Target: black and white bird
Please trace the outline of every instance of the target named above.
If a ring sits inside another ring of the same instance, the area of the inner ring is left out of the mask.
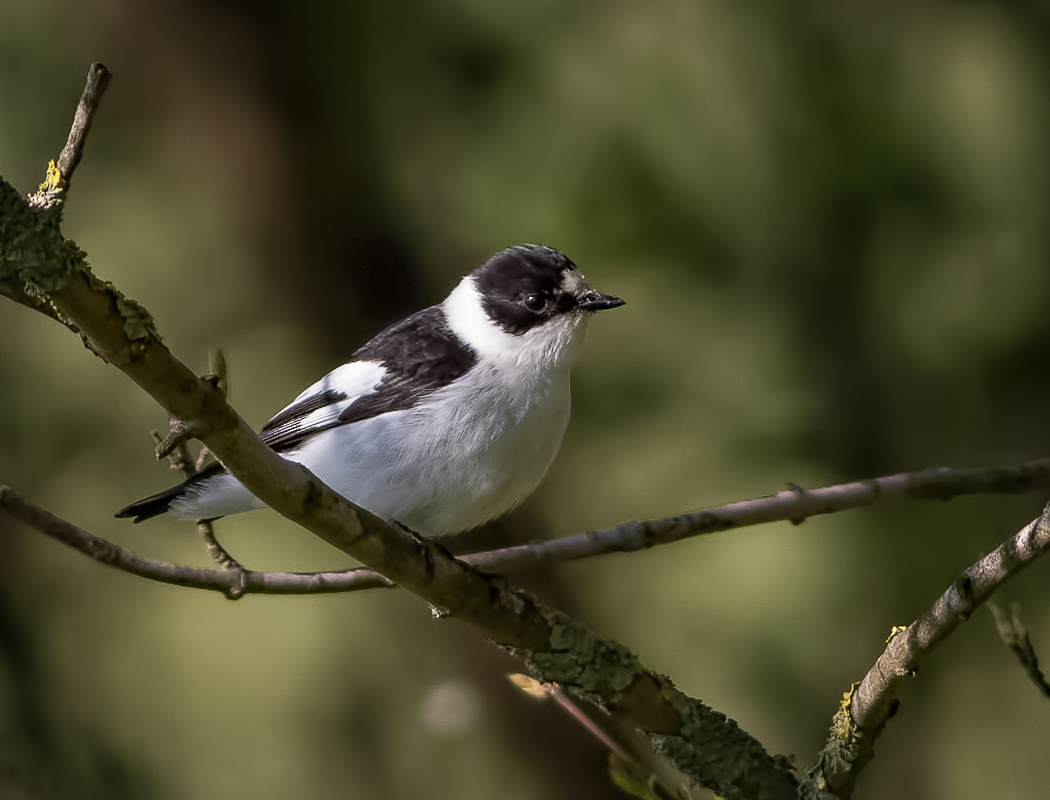
[[[464,278],[444,301],[393,324],[354,353],[353,358],[305,390],[261,429],[260,438],[289,461],[301,463],[337,492],[379,516],[427,537],[464,531],[506,513],[533,492],[549,468],[559,448],[570,414],[570,372],[592,312],[623,306],[624,300],[594,291],[572,261],[553,248],[527,244],[502,250]],[[181,519],[217,518],[266,506],[217,463],[183,483],[125,507],[116,516],[145,520],[169,511]]]

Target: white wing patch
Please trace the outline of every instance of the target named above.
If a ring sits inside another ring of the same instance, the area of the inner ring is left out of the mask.
[[[312,396],[331,390],[337,391],[347,395],[348,403],[362,396],[373,393],[387,371],[380,363],[373,361],[352,361],[336,368],[321,379],[304,390],[288,407],[294,406]]]
[[[379,363],[370,361],[358,361],[342,365],[305,390],[290,404],[271,419],[260,433],[262,439],[275,450],[287,450],[298,446],[313,434],[340,424],[339,418],[343,411],[359,398],[374,393],[386,373],[386,369]]]

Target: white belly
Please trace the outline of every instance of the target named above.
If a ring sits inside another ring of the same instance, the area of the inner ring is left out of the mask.
[[[437,536],[466,530],[505,513],[526,498],[543,479],[558,450],[569,419],[570,401],[568,370],[560,370],[527,387],[502,385],[499,380],[461,380],[427,397],[421,407],[395,412],[331,431],[315,438],[294,456],[338,492],[381,517],[397,521],[422,535]]]

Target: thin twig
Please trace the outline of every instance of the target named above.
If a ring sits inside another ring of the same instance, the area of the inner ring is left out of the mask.
[[[73,123],[66,144],[59,157],[57,166],[68,184],[72,176],[82,157],[84,144],[102,97],[108,85],[112,75],[103,64],[97,62],[90,65],[84,89],[76,110]]]
[[[498,571],[535,567],[545,563],[565,561],[613,552],[631,552],[696,536],[777,521],[788,521],[799,524],[810,517],[864,507],[891,500],[910,499],[944,499],[975,494],[1020,493],[1050,486],[1050,458],[1015,466],[962,470],[942,468],[893,475],[810,490],[795,487],[772,496],[757,498],[658,520],[628,522],[609,529],[570,536],[541,543],[517,546],[477,555],[471,562],[480,568]]]
[[[70,546],[99,562],[147,579],[180,586],[218,591],[227,596],[238,593],[291,594],[311,594],[350,591],[352,587],[365,588],[393,587],[393,583],[366,568],[324,573],[266,573],[243,569],[243,579],[234,572],[177,565],[137,555],[78,527],[23,499],[7,486],[0,486],[0,507],[14,518],[54,539]]]
[[[655,755],[650,745],[636,728],[621,716],[600,707],[585,698],[570,696],[555,683],[543,683],[523,674],[510,674],[510,682],[532,698],[552,700],[584,727],[610,750],[610,772],[614,782],[630,794],[657,800],[687,800],[691,797],[688,776],[674,768],[668,761]]]
[[[906,628],[894,630],[883,653],[861,682],[849,694],[834,722],[829,740],[817,763],[810,771],[808,790],[814,792],[830,790],[836,798],[849,798],[860,773],[872,757],[874,742],[888,720],[896,713],[898,706],[897,693],[903,680],[914,676],[922,660],[963,622],[1006,581],[1015,576],[1050,548],[1050,504],[1043,514],[997,548],[968,568],[925,614]]]
[[[198,524],[198,530],[211,557],[221,569],[239,571],[244,572],[245,568],[217,541],[211,520],[200,520]]]
[[[993,601],[989,607],[993,614],[998,632],[1002,640],[1017,657],[1029,678],[1045,696],[1050,697],[1050,685],[1041,669],[1027,628],[1020,616],[1019,604],[1013,604],[1009,616]]]
[[[97,62],[90,65],[85,84],[66,143],[57,160],[50,163],[44,182],[40,186],[36,194],[29,198],[30,207],[40,209],[54,208],[63,204],[72,177],[82,157],[86,139],[104,93],[112,76],[103,64]]]

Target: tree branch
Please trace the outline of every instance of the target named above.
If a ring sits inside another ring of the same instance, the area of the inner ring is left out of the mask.
[[[0,486],[0,507],[12,517],[56,540],[66,544],[95,560],[134,575],[172,585],[217,591],[232,598],[249,593],[282,594],[310,594],[348,591],[358,588],[393,587],[393,583],[371,570],[359,569],[322,573],[265,573],[245,569],[242,580],[234,570],[219,570],[178,565],[138,555],[78,527],[25,500],[7,486]]]
[[[945,499],[972,494],[1017,493],[1050,486],[1050,458],[1015,466],[965,470],[942,468],[901,474],[810,490],[792,489],[781,493],[663,519],[630,522],[612,528],[536,543],[461,555],[456,558],[485,571],[503,574],[560,562],[617,552],[632,552],[696,536],[787,519],[797,524],[810,516],[834,513],[892,500],[915,499]],[[229,570],[244,569],[247,576],[244,593],[307,594],[345,592],[394,587],[394,583],[368,568],[310,573],[262,573],[245,569],[219,545],[210,529],[200,531],[215,562]],[[91,557],[115,547],[106,540],[82,530],[19,498],[18,502],[34,510],[35,516],[17,516],[25,523],[72,546]],[[150,559],[150,574],[124,568],[131,561],[106,558],[95,559],[146,578],[193,588],[227,592],[227,582],[217,581],[210,572]],[[170,456],[178,469],[193,469],[190,457],[178,447]],[[51,529],[62,524],[80,533],[54,537]],[[47,521],[47,528],[37,526],[32,519]],[[8,488],[9,497],[18,497]]]
[[[442,612],[474,626],[498,643],[520,655],[539,680],[558,683],[568,692],[588,698],[624,715],[646,733],[657,752],[664,754],[692,779],[727,798],[794,798],[797,779],[731,720],[679,692],[668,679],[645,668],[631,651],[617,642],[599,638],[566,615],[547,609],[528,595],[510,589],[502,579],[481,573],[449,555],[438,542],[415,539],[347,501],[306,470],[271,451],[233,410],[214,381],[198,378],[162,344],[150,314],[141,306],[92,274],[83,252],[60,234],[58,215],[30,205],[5,181],[0,180],[0,293],[21,283],[49,296],[56,308],[75,325],[92,349],[122,371],[183,425],[187,434],[198,438],[246,488],[271,508],[414,593]]]
[[[757,498],[657,520],[629,522],[609,529],[476,554],[470,557],[470,562],[486,570],[507,571],[615,552],[632,552],[697,536],[748,526],[786,520],[798,525],[810,517],[864,507],[891,500],[916,499],[946,500],[958,496],[977,494],[1018,493],[1050,487],[1050,458],[1015,466],[965,470],[942,468],[893,475],[810,490],[795,487],[772,496]]]
[[[1050,697],[1050,684],[1040,668],[1037,656],[1027,628],[1020,616],[1020,610],[1017,604],[1013,604],[1009,617],[999,607],[994,601],[990,606],[994,617],[998,633],[1005,644],[1017,657],[1028,676],[1044,696]]]
[[[969,567],[923,616],[904,629],[894,629],[885,650],[863,679],[846,697],[833,723],[828,742],[811,772],[802,792],[832,791],[834,797],[849,798],[860,773],[873,756],[874,741],[898,708],[897,693],[903,680],[914,676],[923,659],[961,624],[1006,581],[1015,576],[1050,548],[1050,503],[1040,516],[992,552]]]

